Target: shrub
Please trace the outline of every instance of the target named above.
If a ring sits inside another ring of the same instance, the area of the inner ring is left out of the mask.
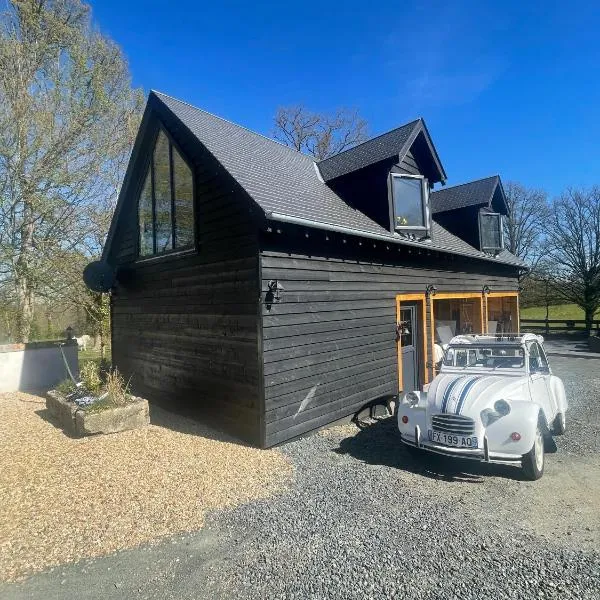
[[[102,384],[102,381],[100,376],[99,365],[93,361],[88,361],[81,366],[80,373],[81,380],[88,391],[95,393],[99,391]]]
[[[83,408],[89,413],[93,413],[100,412],[104,410],[114,408],[115,405],[112,403],[108,397],[99,399]]]
[[[126,384],[120,372],[116,368],[107,374],[106,381],[106,390],[108,393],[108,397],[111,403],[116,406],[123,406],[129,402],[129,382]]]
[[[55,386],[55,390],[61,394],[62,396],[66,396],[74,392],[77,388],[75,384],[72,380],[68,378],[60,382]]]

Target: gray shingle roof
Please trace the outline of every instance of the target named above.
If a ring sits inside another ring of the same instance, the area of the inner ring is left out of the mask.
[[[503,193],[500,179],[498,175],[450,187],[446,187],[431,193],[430,197],[432,212],[434,214],[466,207],[471,206],[484,205],[489,206],[499,185],[503,198]]]
[[[501,251],[496,257],[478,250],[460,238],[451,233],[434,220],[432,222],[432,236],[435,241],[434,247],[441,248],[453,253],[475,257],[520,267],[528,268],[527,264],[518,257],[505,250]]]
[[[318,176],[315,161],[310,157],[280,143],[163,94],[154,92],[157,98],[169,108],[173,113],[207,149],[266,213],[276,212],[307,219],[317,219],[324,223],[349,227],[372,233],[389,233],[361,212],[352,208],[338,197]]]
[[[291,222],[308,221],[323,229],[336,230],[345,229],[357,235],[457,254],[519,266],[525,266],[518,258],[507,253],[495,258],[476,249],[446,230],[434,221],[432,229],[432,239],[420,241],[406,238],[383,228],[361,212],[352,208],[330,188],[324,183],[312,158],[282,144],[178,100],[157,92],[151,93],[174,114],[181,122],[235,179],[262,210],[268,219]],[[393,134],[399,136],[398,130],[394,130]]]
[[[400,162],[409,150],[417,138],[421,133],[425,142],[429,147],[439,177],[438,181],[446,181],[446,175],[429,135],[427,128],[422,118],[380,135],[342,152],[319,162],[318,166],[324,180],[329,181],[391,157],[397,156]]]
[[[328,181],[399,154],[404,150],[404,155],[420,130],[421,119],[418,119],[367,141],[319,162],[319,168],[324,180]]]

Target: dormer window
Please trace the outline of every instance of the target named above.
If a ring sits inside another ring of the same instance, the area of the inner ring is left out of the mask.
[[[139,257],[145,257],[194,247],[193,177],[191,169],[163,130],[159,130],[138,202],[139,248]]]
[[[482,251],[496,254],[502,249],[503,245],[502,216],[498,213],[480,211],[479,216],[479,222],[481,249]]]
[[[423,177],[392,173],[391,180],[394,229],[400,232],[423,234],[427,234],[430,227],[428,200],[427,180]]]

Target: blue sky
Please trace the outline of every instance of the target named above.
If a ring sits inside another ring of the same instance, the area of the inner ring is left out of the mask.
[[[370,134],[376,135],[420,116],[424,117],[452,184],[499,173],[504,180],[517,180],[529,186],[543,187],[553,196],[569,185],[600,184],[600,43],[597,31],[600,14],[600,3],[507,0],[500,2],[368,2],[320,3],[276,2],[271,3],[132,0],[98,0],[92,4],[95,19],[100,28],[120,44],[128,58],[135,85],[164,92],[264,134],[269,134],[277,106],[302,103],[314,111],[329,111],[341,106],[356,107],[368,122]]]

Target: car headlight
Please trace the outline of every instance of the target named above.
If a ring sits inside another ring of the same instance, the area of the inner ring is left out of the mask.
[[[511,410],[510,404],[506,401],[502,399],[498,399],[494,404],[494,408],[487,408],[481,411],[480,415],[482,423],[485,427],[487,427],[499,419],[509,414]]]
[[[419,395],[414,392],[408,392],[404,397],[404,403],[409,405],[410,407],[414,407],[418,405],[420,399]]]

